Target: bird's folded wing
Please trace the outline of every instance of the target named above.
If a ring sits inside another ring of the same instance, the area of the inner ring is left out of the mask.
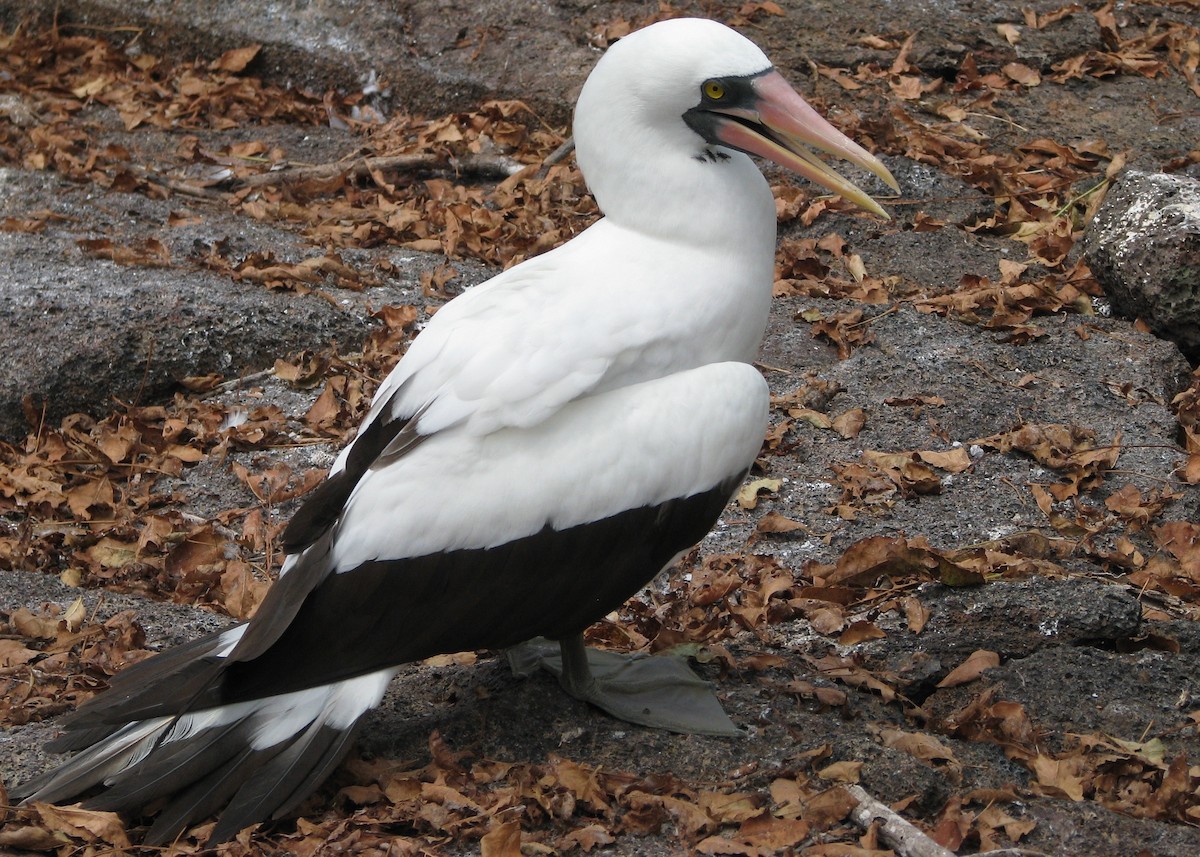
[[[583,243],[570,254],[553,251],[462,294],[436,314],[379,389],[354,441],[341,453],[327,477],[295,515],[282,535],[285,552],[296,553],[315,542],[336,520],[366,471],[387,467],[432,435],[452,429],[481,437],[505,428],[536,426],[569,403],[585,395],[654,378],[697,365],[692,357],[698,349],[679,309],[663,303],[687,301],[687,296],[650,292],[627,276],[600,283],[589,277],[602,242]]]

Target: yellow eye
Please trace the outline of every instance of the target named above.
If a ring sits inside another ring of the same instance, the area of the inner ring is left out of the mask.
[[[726,94],[726,90],[723,84],[716,80],[710,80],[703,83],[702,90],[705,96],[712,100],[720,100],[724,98]]]

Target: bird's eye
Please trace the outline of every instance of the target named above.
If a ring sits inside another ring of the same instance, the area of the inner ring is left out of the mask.
[[[711,100],[720,100],[724,98],[726,94],[725,86],[719,81],[715,80],[708,80],[703,84],[702,89],[704,95]]]

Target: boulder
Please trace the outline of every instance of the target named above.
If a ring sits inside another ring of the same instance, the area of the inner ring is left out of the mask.
[[[1125,172],[1109,193],[1085,235],[1085,258],[1107,294],[1115,311],[1125,317],[1143,319],[1157,335],[1175,342],[1194,365],[1200,361],[1200,181],[1189,177],[1136,171]]]

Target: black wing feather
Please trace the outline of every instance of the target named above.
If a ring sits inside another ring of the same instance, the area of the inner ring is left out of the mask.
[[[312,544],[334,526],[354,489],[368,470],[394,460],[414,448],[424,436],[416,432],[416,422],[423,410],[407,417],[391,419],[383,419],[404,389],[402,384],[379,410],[380,415],[361,428],[347,454],[344,470],[328,478],[310,493],[303,504],[290,520],[281,537],[282,548],[287,554],[297,553]]]
[[[561,530],[547,526],[538,533],[489,549],[468,549],[404,559],[371,561],[349,571],[329,575],[304,601],[277,640],[258,657],[229,665],[222,686],[223,702],[234,702],[331,683],[450,651],[506,648],[538,635],[556,639],[572,636],[620,605],[645,584],[677,554],[699,541],[714,523],[743,475],[739,473],[706,491]]]

